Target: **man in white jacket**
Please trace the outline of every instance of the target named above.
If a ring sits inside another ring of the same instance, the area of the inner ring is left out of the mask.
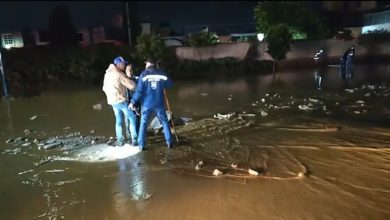
[[[118,146],[124,146],[124,138],[122,130],[123,118],[123,114],[130,122],[130,128],[132,143],[133,147],[138,145],[137,141],[138,135],[136,124],[136,116],[133,111],[128,109],[128,104],[126,88],[134,91],[136,86],[135,82],[126,77],[124,72],[128,62],[121,57],[114,58],[113,64],[110,64],[104,76],[103,89],[106,95],[107,99],[107,103],[112,106],[115,115],[116,121],[115,128]]]

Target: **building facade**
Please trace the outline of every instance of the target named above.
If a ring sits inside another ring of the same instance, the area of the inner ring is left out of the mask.
[[[20,48],[24,47],[24,45],[23,36],[21,32],[6,32],[1,34],[1,44],[2,48],[8,49],[13,48]]]
[[[364,25],[362,29],[362,34],[364,34],[371,31],[380,30],[384,30],[390,32],[390,10],[385,10],[387,11],[384,11],[373,13],[366,14],[364,17]]]

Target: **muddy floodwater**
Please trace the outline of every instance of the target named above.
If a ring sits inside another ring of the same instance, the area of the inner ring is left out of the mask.
[[[175,81],[175,87],[167,92],[174,117],[192,119],[176,126],[180,145],[170,150],[166,149],[162,135],[149,133],[149,149],[123,159],[106,161],[101,158],[90,157],[85,149],[100,141],[104,142],[115,136],[113,111],[107,104],[101,88],[77,88],[48,91],[33,97],[21,97],[0,101],[0,219],[176,219],[181,220],[224,219],[390,219],[390,66],[354,66],[350,73],[340,74],[338,66],[329,66],[323,69],[285,71],[277,74],[234,78]],[[61,145],[44,148],[54,140],[62,140]]]

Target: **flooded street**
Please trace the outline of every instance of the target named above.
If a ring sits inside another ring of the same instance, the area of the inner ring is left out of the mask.
[[[83,146],[76,149],[55,148],[47,150],[39,149],[37,142],[57,136],[104,139],[115,136],[113,111],[106,103],[105,95],[100,88],[82,88],[46,92],[39,96],[26,98],[22,97],[0,103],[0,219],[276,219],[390,219],[390,66],[354,66],[351,75],[341,77],[338,66],[330,66],[324,69],[279,72],[275,75],[251,76],[241,78],[187,81],[175,81],[175,87],[167,92],[175,117],[193,118],[191,122],[176,127],[181,145],[167,151],[162,134],[149,135],[150,149],[127,158],[114,161],[83,161],[76,158]],[[102,104],[102,110],[94,110],[93,105]],[[223,174],[218,176],[212,175],[216,168]],[[250,175],[248,169],[260,174]]]

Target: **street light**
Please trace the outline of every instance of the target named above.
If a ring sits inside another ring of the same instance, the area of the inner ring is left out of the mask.
[[[265,57],[264,56],[264,52],[266,52],[264,50],[266,49],[263,49],[264,45],[263,47],[264,43],[262,42],[264,39],[264,34],[263,33],[259,33],[257,34],[257,38],[261,43],[261,51],[262,55],[261,58]]]
[[[264,38],[264,34],[262,33],[258,33],[257,35],[257,39],[261,42],[262,42]]]
[[[2,79],[4,94],[5,97],[8,97],[8,94],[7,87],[5,74],[2,62],[2,58],[1,51],[0,52],[0,70],[2,75]]]

